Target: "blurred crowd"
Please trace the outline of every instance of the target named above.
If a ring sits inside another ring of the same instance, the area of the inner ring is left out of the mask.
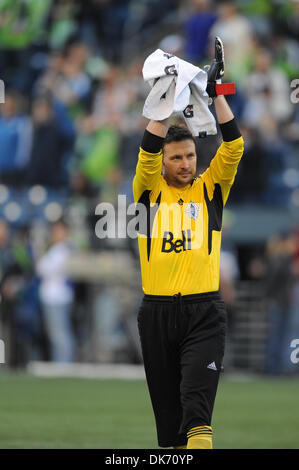
[[[241,0],[237,1],[187,0],[34,0],[5,0],[0,3],[0,77],[5,83],[5,100],[0,106],[0,205],[1,335],[11,339],[10,364],[18,366],[33,358],[67,361],[78,360],[79,346],[85,342],[89,324],[87,283],[72,283],[63,272],[65,261],[75,250],[113,249],[114,245],[95,239],[95,206],[101,201],[115,202],[118,194],[126,195],[128,203],[132,202],[132,183],[138,150],[146,122],[142,115],[144,101],[149,91],[142,78],[142,67],[146,56],[159,47],[201,67],[211,62],[215,34],[224,41],[226,62],[224,82],[235,81],[237,93],[227,98],[241,127],[245,142],[245,151],[230,198],[230,204],[254,204],[267,207],[281,207],[293,211],[299,211],[299,160],[298,156],[299,116],[297,82],[299,75],[299,2],[295,0]],[[298,251],[299,242],[293,230],[293,245],[286,236],[265,244],[260,278],[267,279],[271,302],[271,318],[274,323],[269,355],[275,350],[286,310],[298,315],[285,301],[298,295]],[[233,281],[241,277],[235,248],[227,239],[223,245],[223,284],[228,303],[233,304]],[[201,139],[199,147],[199,171],[207,166],[219,143],[219,135]],[[107,292],[99,303],[115,311],[115,295]],[[116,325],[114,339],[122,345],[121,326]],[[135,247],[127,241],[124,246],[136,257]],[[279,293],[283,278],[290,293]],[[74,305],[84,306],[78,309],[74,318]],[[265,274],[269,264],[272,277]]]

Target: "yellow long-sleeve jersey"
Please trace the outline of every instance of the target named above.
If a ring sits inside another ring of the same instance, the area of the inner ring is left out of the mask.
[[[220,255],[222,218],[223,208],[226,203],[230,189],[234,181],[238,165],[243,153],[243,137],[230,141],[223,141],[207,170],[182,190],[168,185],[161,173],[162,169],[162,150],[158,153],[150,153],[140,148],[136,174],[133,181],[133,193],[138,212],[145,214],[143,222],[139,226],[138,240],[140,256],[143,289],[145,294],[156,295],[173,295],[179,292],[183,295],[217,291],[219,287]],[[139,204],[147,210],[138,210]]]

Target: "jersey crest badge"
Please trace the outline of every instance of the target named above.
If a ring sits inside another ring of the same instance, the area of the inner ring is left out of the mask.
[[[187,204],[185,211],[186,213],[190,218],[195,220],[198,216],[199,212],[199,208],[197,204],[191,201],[191,202]]]

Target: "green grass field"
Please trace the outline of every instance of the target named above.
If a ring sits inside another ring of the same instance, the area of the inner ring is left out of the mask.
[[[145,381],[141,380],[100,380],[60,378],[55,379],[35,377],[23,374],[12,374],[4,372],[0,374],[0,449],[25,448],[58,448],[157,449],[154,420]],[[299,379],[270,379],[256,378],[252,380],[238,381],[224,376],[220,383],[214,413],[214,448],[299,448]]]

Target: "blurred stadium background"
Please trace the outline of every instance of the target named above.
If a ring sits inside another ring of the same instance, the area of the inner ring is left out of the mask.
[[[141,71],[145,57],[158,47],[201,66],[211,62],[214,36],[219,35],[224,42],[226,57],[225,81],[235,81],[238,92],[228,99],[245,137],[245,152],[225,211],[221,263],[221,290],[228,307],[229,327],[225,368],[215,408],[215,447],[244,448],[299,448],[298,415],[299,355],[290,345],[299,335],[299,111],[298,103],[299,69],[299,0],[265,0],[211,1],[205,0],[0,0],[0,77],[5,83],[5,102],[0,105],[0,335],[5,347],[5,363],[0,364],[1,414],[0,447],[49,447],[154,448],[156,444],[153,417],[145,384],[136,321],[138,306],[142,296],[136,240],[126,238],[100,239],[95,234],[97,204],[110,201],[117,208],[118,194],[126,195],[127,204],[132,202],[131,185],[145,122],[141,111],[148,92]],[[219,144],[219,136],[209,136],[198,144],[199,172],[207,167]]]

